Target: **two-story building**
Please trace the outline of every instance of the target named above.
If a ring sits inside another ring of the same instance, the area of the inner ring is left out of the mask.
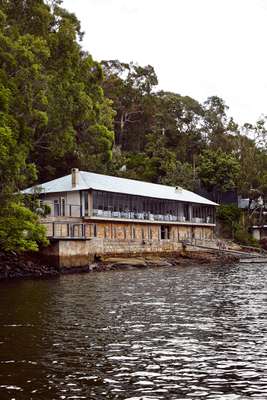
[[[110,243],[117,243],[117,252],[123,247],[123,243],[127,243],[127,252],[136,247],[137,242],[141,246],[149,245],[153,249],[153,245],[161,243],[180,243],[185,240],[198,239],[211,240],[214,236],[216,203],[180,187],[174,187],[134,180],[104,175],[72,169],[71,174],[24,190],[24,194],[37,194],[42,205],[48,205],[50,213],[41,221],[47,226],[47,236],[53,240],[89,240],[92,248],[93,238],[95,243],[101,243],[101,248],[103,252],[110,248]]]

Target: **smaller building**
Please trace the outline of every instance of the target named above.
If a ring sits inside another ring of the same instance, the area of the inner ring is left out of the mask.
[[[127,252],[137,248],[141,251],[161,249],[170,249],[175,250],[180,246],[182,241],[195,239],[204,240],[212,240],[214,236],[216,203],[180,187],[175,187],[104,175],[72,169],[71,174],[34,187],[29,188],[23,191],[24,194],[37,194],[40,200],[41,205],[48,205],[51,213],[41,220],[47,226],[47,236],[53,240],[72,240],[77,239],[90,241],[91,252],[93,252],[93,242],[96,253],[100,252],[118,253],[127,248]],[[116,247],[117,251],[112,251]]]

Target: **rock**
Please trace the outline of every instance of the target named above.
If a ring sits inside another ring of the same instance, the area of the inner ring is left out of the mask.
[[[0,252],[0,280],[30,278],[37,278],[55,276],[59,275],[59,272],[56,267],[52,266],[43,265],[41,260],[38,258],[38,254],[33,255],[25,253],[27,254],[18,255],[15,253],[8,253]]]
[[[104,262],[109,264],[116,265],[123,265],[145,267],[147,266],[145,259],[141,258],[116,258],[111,257],[106,259],[105,258]]]
[[[152,259],[148,259],[147,262],[149,266],[168,267],[171,267],[173,264],[168,261],[164,259],[156,258],[150,258]]]
[[[97,270],[99,266],[99,264],[95,263],[91,264],[89,266],[89,271],[91,272]]]

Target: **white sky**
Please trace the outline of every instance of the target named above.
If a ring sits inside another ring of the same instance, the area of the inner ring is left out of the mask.
[[[267,53],[266,49],[267,35],[267,0],[63,0],[63,6],[76,14],[81,23],[84,33],[83,48],[91,53],[94,59],[99,60],[118,59],[125,62],[133,61],[143,66],[149,64],[154,67],[159,81],[159,88],[190,96],[202,102],[209,96],[217,95],[223,98],[230,108],[229,114],[239,123],[248,122],[254,123],[260,116],[267,113]]]

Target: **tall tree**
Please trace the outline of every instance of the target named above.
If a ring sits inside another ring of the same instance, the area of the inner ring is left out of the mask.
[[[21,198],[11,193],[18,193],[19,189],[35,180],[47,180],[68,172],[71,166],[95,170],[103,170],[110,159],[114,136],[112,126],[114,114],[109,100],[105,98],[101,86],[103,78],[101,66],[88,54],[83,52],[77,38],[82,38],[79,21],[74,15],[61,8],[59,0],[52,1],[50,5],[41,0],[0,0],[0,181],[0,221],[1,225],[0,236],[0,247],[10,249],[14,247],[19,249],[36,248],[38,241],[45,241],[44,232],[37,222],[37,217],[23,206]],[[22,235],[19,242],[19,231]],[[16,220],[18,224],[15,230]]]
[[[199,158],[198,171],[198,175],[202,183],[207,190],[214,196],[214,200],[220,201],[220,195],[221,193],[231,189],[235,189],[237,186],[237,182],[240,171],[240,167],[238,162],[235,157],[219,150],[215,151],[211,149],[208,149],[203,152]]]

